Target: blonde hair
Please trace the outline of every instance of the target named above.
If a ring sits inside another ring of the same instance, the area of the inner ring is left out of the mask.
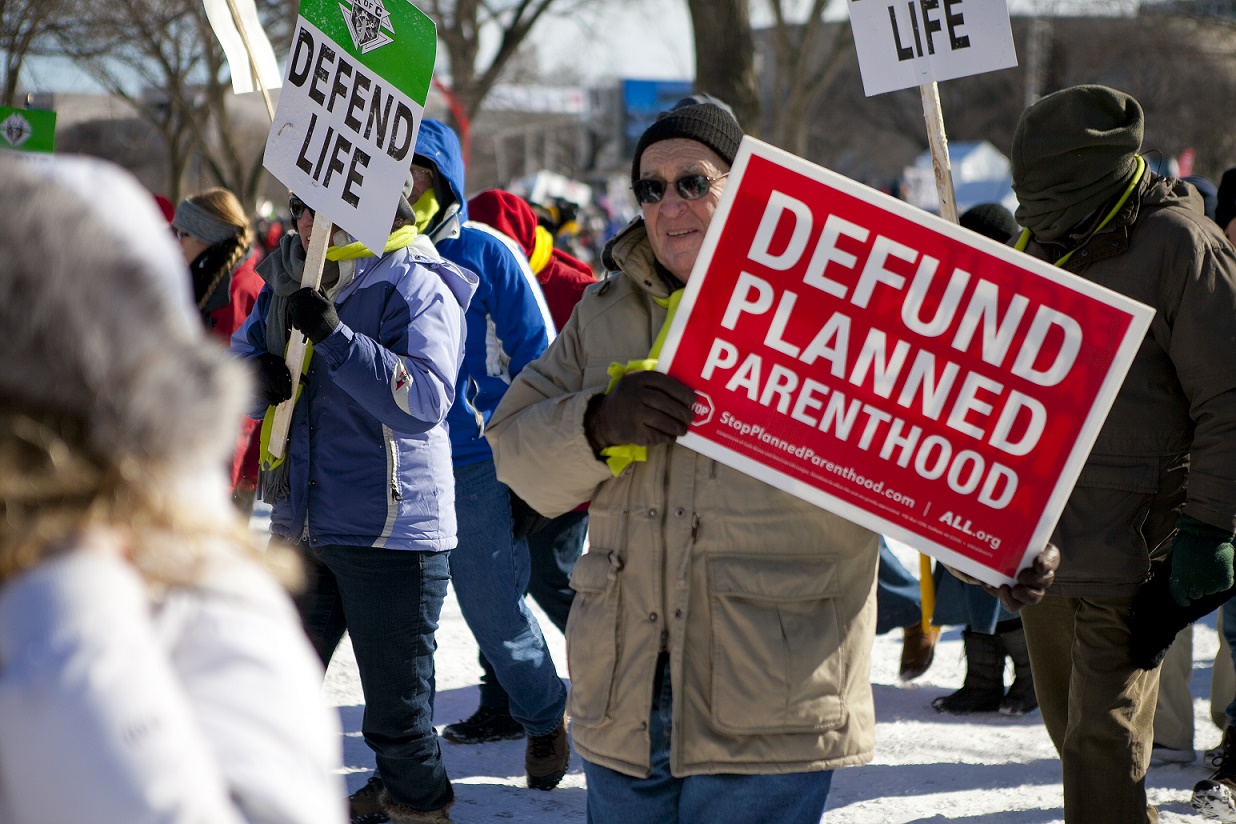
[[[221,477],[217,491],[222,507],[186,494],[183,485],[221,466],[234,447],[238,425],[252,388],[248,371],[204,335],[183,288],[183,264],[168,233],[161,231],[152,199],[128,174],[99,161],[56,159],[44,168],[0,158],[0,301],[0,328],[5,328],[6,366],[0,370],[0,583],[69,546],[81,532],[103,526],[123,533],[131,560],[150,584],[192,584],[219,553],[220,538],[278,573],[288,558],[257,551],[246,524],[226,500],[226,483]]]
[[[199,580],[212,553],[206,543],[218,539],[241,549],[242,555],[259,555],[246,525],[232,507],[208,507],[205,515],[193,502],[182,500],[168,483],[169,473],[185,469],[149,462],[126,461],[123,466],[110,465],[86,445],[84,427],[74,419],[49,412],[0,411],[0,583],[36,565],[45,557],[70,547],[78,535],[103,526],[121,532],[131,561],[149,583],[175,586],[192,584]],[[280,575],[289,584],[296,580]]]
[[[203,209],[219,220],[237,228],[236,247],[230,257],[220,268],[199,301],[198,309],[203,308],[208,300],[224,277],[242,260],[254,243],[254,236],[250,223],[238,198],[230,191],[221,187],[213,187],[187,197],[187,201]]]

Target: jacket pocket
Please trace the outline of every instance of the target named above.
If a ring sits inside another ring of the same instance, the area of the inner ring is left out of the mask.
[[[1111,456],[1093,457],[1084,465],[1076,483],[1077,487],[1123,491],[1148,495],[1153,495],[1159,491],[1159,471],[1154,459],[1123,458]]]
[[[606,720],[619,651],[620,603],[622,562],[615,553],[593,548],[578,559],[570,578],[570,586],[576,593],[568,619],[566,633],[568,668],[571,681],[568,710],[573,722],[585,725],[596,725]]]
[[[1150,560],[1165,555],[1179,509],[1184,504],[1187,463],[1183,456],[1168,457],[1092,455],[1083,468],[1053,537],[1063,554],[1058,580],[1136,582],[1145,578]]]
[[[810,558],[778,556],[715,556],[708,558],[712,640],[711,712],[713,725],[720,731],[736,734],[819,732],[835,728],[845,721],[846,711],[840,694],[847,664],[841,645],[836,600],[840,594],[835,557],[823,555]]]

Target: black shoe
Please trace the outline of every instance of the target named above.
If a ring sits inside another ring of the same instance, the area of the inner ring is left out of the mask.
[[[1224,822],[1236,822],[1236,728],[1229,726],[1224,733],[1215,771],[1209,779],[1198,782],[1194,787],[1191,799],[1191,807],[1206,819]]]
[[[349,804],[351,824],[382,824],[390,820],[380,800],[384,785],[380,777],[374,776],[368,780],[367,784],[354,793],[349,798]]]
[[[570,754],[565,722],[561,722],[554,731],[544,735],[528,736],[525,762],[528,787],[533,789],[552,790],[558,785],[564,776],[569,765]]]
[[[521,724],[514,719],[506,708],[480,706],[469,718],[446,726],[441,733],[443,738],[458,744],[473,744],[506,740],[517,740],[525,737],[525,731]]]

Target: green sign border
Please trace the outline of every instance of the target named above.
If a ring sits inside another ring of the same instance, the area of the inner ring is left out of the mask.
[[[394,34],[393,42],[362,54],[355,46],[344,16],[347,6],[351,6],[353,0],[301,0],[300,15],[332,39],[339,48],[421,105],[426,104],[436,57],[437,36],[435,23],[407,0],[381,0],[390,16]]]

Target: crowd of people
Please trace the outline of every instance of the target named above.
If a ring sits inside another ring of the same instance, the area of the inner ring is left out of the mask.
[[[940,625],[962,625],[967,669],[961,689],[932,703],[941,713],[1040,713],[1061,761],[1067,824],[1158,821],[1145,789],[1151,757],[1192,750],[1189,626],[1235,594],[1236,466],[1236,169],[1216,188],[1157,175],[1142,160],[1143,109],[1126,93],[1093,84],[1055,91],[1024,110],[1011,147],[1016,214],[989,203],[963,214],[960,225],[1151,306],[1157,312],[1051,538],[1013,584],[997,589],[942,566],[910,576],[878,534],[677,443],[692,421],[693,389],[654,367],[742,143],[744,129],[715,97],[695,96],[662,113],[637,142],[629,176],[640,214],[606,243],[598,270],[569,252],[543,210],[501,189],[466,197],[461,145],[445,123],[424,119],[384,249],[370,250],[290,193],[291,231],[253,230],[241,203],[223,188],[195,193],[163,213],[129,176],[96,160],[0,161],[0,311],[11,355],[0,393],[0,824],[78,820],[413,824],[450,822],[455,795],[441,747],[523,738],[527,787],[553,791],[576,756],[583,761],[589,822],[820,822],[835,770],[871,760],[876,738],[869,661],[875,633],[903,628],[903,679],[929,668]],[[468,718],[434,728],[435,636],[449,582],[481,654],[480,704]],[[348,798],[339,775],[339,720],[319,700],[320,681],[345,631],[352,641],[365,702],[362,736],[375,755],[376,773]],[[1236,685],[1215,704],[1225,730],[1213,776],[1194,790],[1193,806],[1211,820],[1236,821]],[[530,594],[567,639],[569,691],[526,599]],[[272,506],[270,543],[254,547],[246,524],[256,494]],[[302,283],[314,234],[326,251],[320,286]],[[272,442],[277,408],[292,405],[287,443]],[[308,354],[288,369],[289,342],[305,336]],[[1224,610],[1223,634],[1236,642],[1236,610]],[[934,592],[935,614],[924,614],[921,586]]]

